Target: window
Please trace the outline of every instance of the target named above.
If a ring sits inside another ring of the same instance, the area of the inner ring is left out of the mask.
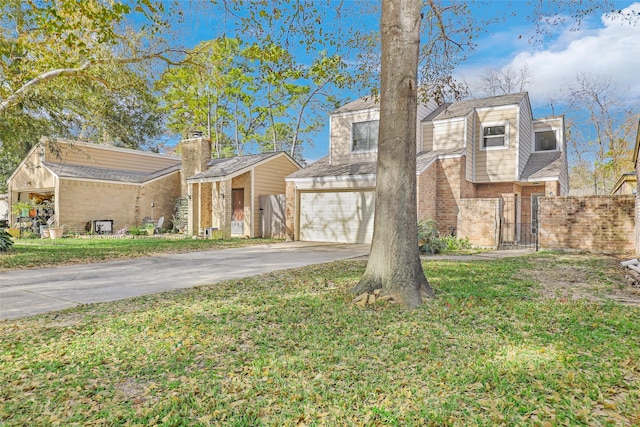
[[[352,152],[358,152],[371,151],[377,149],[378,141],[378,136],[379,120],[353,123],[352,128]]]
[[[535,151],[552,151],[557,149],[556,132],[551,130],[547,130],[545,131],[541,131],[535,132]]]
[[[482,148],[505,147],[507,139],[506,132],[506,125],[501,125],[499,126],[487,126],[483,128],[483,143]]]

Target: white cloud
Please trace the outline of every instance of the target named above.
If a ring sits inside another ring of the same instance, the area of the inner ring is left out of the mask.
[[[598,28],[593,28],[577,31],[564,30],[554,42],[542,48],[516,51],[504,66],[516,70],[526,64],[531,72],[533,81],[527,86],[533,104],[541,104],[551,97],[556,97],[568,87],[578,74],[597,75],[607,75],[615,84],[621,92],[633,97],[640,97],[640,21],[633,23],[623,19],[616,19],[603,15],[601,19],[602,25]],[[477,75],[487,68],[495,68],[495,65],[490,64],[480,67],[465,68],[461,72],[469,83],[473,85],[472,76]],[[627,12],[632,10],[640,12],[640,3],[635,3],[623,10]]]

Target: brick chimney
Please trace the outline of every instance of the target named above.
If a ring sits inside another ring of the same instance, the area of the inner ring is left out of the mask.
[[[182,140],[180,143],[182,158],[182,182],[181,191],[182,197],[187,197],[187,188],[186,179],[191,177],[194,175],[207,169],[207,165],[211,158],[211,142],[209,139],[202,137],[201,131],[198,135],[191,138]]]

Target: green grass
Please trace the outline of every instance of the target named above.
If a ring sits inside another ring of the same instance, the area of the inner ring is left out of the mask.
[[[598,284],[613,289],[621,285],[607,273],[615,268],[615,261],[605,258],[540,254],[524,258],[470,262],[426,261],[424,265],[437,297],[411,312],[389,302],[363,309],[352,305],[349,291],[365,268],[364,261],[349,261],[297,269],[182,291],[84,307],[22,320],[0,322],[0,424],[11,426],[34,425],[156,425],[295,426],[299,425],[366,426],[640,425],[640,309],[616,304],[539,298],[541,285],[524,278],[527,271],[577,267]]]
[[[175,253],[234,247],[265,243],[274,243],[278,240],[260,239],[231,239],[227,240],[189,239],[138,238],[134,239],[85,239],[66,238],[57,240],[43,239],[16,239],[11,251],[0,252],[0,268],[5,269],[28,268],[61,265],[61,264],[99,262],[110,260],[140,257],[164,253]]]

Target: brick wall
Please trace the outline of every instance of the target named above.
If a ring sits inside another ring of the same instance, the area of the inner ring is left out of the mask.
[[[436,187],[437,165],[434,163],[424,172],[417,178],[417,219],[420,220],[428,218],[432,219],[436,219]]]
[[[132,225],[140,225],[143,218],[152,216],[151,202],[154,202],[153,215],[155,222],[162,216],[166,218],[163,227],[168,228],[174,211],[176,199],[180,197],[181,188],[180,177],[177,173],[141,186],[135,185],[61,179],[59,188],[60,224],[65,224],[65,231],[84,233],[87,222],[94,220],[113,220],[114,231]]]
[[[496,248],[499,228],[500,203],[500,199],[496,198],[465,198],[459,200],[458,223],[457,236],[461,238],[468,238],[472,245],[481,247]]]
[[[295,186],[294,182],[287,181],[286,184],[285,195],[286,199],[285,220],[285,225],[286,239],[289,241],[293,241],[295,236],[294,231],[295,217],[296,197]]]
[[[539,249],[558,250],[583,250],[591,252],[626,254],[635,252],[634,238],[635,218],[633,196],[594,196],[590,197],[545,197],[540,199],[539,232]]]
[[[436,186],[436,199],[437,201],[435,218],[437,222],[440,233],[449,233],[452,229],[456,229],[458,225],[458,220],[459,202],[462,193],[468,193],[473,192],[466,181],[464,167],[465,163],[463,158],[442,159],[436,162],[437,167]]]

